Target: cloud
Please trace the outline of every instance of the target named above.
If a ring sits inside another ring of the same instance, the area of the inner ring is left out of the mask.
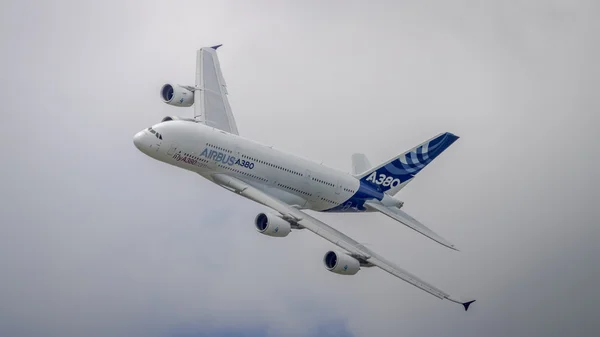
[[[306,335],[398,336],[399,331],[407,335],[513,336],[596,335],[600,328],[594,316],[600,271],[594,257],[599,255],[596,171],[599,167],[595,137],[598,44],[595,39],[597,5],[593,2],[525,2],[521,4],[491,2],[413,3],[315,2],[114,2],[6,2],[0,12],[4,80],[0,92],[3,114],[0,218],[0,334],[10,336],[67,336]],[[239,130],[244,136],[349,172],[352,152],[365,152],[372,163],[383,161],[445,130],[462,137],[400,193],[408,212],[459,246],[461,253],[450,252],[379,214],[315,215],[445,291],[479,299],[468,313],[377,270],[367,269],[350,278],[326,272],[320,261],[331,244],[302,230],[282,239],[261,236],[252,228],[252,218],[263,208],[187,172],[149,159],[132,146],[132,135],[166,116],[190,114],[161,103],[157,93],[163,83],[192,83],[196,47],[224,43],[219,54]]]

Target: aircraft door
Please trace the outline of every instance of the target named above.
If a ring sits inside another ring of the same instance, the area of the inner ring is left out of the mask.
[[[172,156],[178,151],[179,145],[176,143],[171,143],[170,147],[167,153],[168,156]]]
[[[312,184],[312,182],[313,176],[311,171],[307,169],[304,174],[305,177],[306,191],[310,193],[312,195],[307,199],[309,200],[314,203],[314,202],[318,202],[320,200],[321,192],[319,188],[318,184]]]
[[[304,177],[305,175],[305,183],[309,185],[310,185],[310,182],[312,178],[312,173],[311,171],[307,169],[305,172]]]

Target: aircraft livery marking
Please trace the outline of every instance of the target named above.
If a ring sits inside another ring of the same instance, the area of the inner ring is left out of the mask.
[[[240,159],[222,152],[215,150],[210,149],[206,148],[201,152],[200,156],[218,162],[231,166],[236,165],[250,169],[254,169],[254,163],[243,159]]]
[[[391,176],[387,176],[384,174],[379,174],[379,179],[376,179],[377,173],[378,172],[373,172],[366,180],[366,181],[370,181],[378,185],[389,186],[393,188],[400,184],[400,180]]]
[[[420,145],[411,151],[409,151],[384,165],[374,170],[368,176],[362,177],[360,181],[370,184],[378,190],[382,192],[392,189],[411,179],[459,138],[453,134],[447,132]]]
[[[183,157],[181,154],[177,153],[172,156],[172,158],[175,160],[179,162],[180,161],[182,161],[186,163],[200,167],[204,167],[204,164],[203,164],[199,161],[191,157],[184,155]]]

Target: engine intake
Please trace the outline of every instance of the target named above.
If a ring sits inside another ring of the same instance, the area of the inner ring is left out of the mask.
[[[332,272],[343,275],[355,275],[360,269],[360,262],[356,259],[344,253],[334,251],[330,251],[325,254],[323,261],[326,269]]]
[[[174,85],[167,83],[161,89],[160,93],[162,98],[164,102],[170,105],[181,107],[191,107],[194,103],[194,96],[193,92],[189,90],[185,87],[180,85]]]
[[[255,226],[258,232],[269,236],[278,237],[284,237],[288,235],[291,231],[291,224],[285,220],[274,214],[270,213],[261,213],[256,216],[255,221]]]

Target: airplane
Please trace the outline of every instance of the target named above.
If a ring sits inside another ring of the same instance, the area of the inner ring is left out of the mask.
[[[339,231],[310,215],[306,211],[341,213],[362,212],[379,212],[446,247],[456,250],[455,246],[403,211],[403,202],[393,197],[403,188],[426,166],[460,137],[448,132],[442,133],[373,168],[364,154],[353,154],[352,159],[352,174],[340,171],[240,136],[227,98],[228,94],[216,50],[223,45],[199,48],[196,53],[195,85],[164,84],[159,92],[164,103],[177,107],[193,107],[194,118],[171,116],[164,117],[161,122],[136,133],[132,142],[141,152],[154,159],[196,173],[219,186],[269,208],[273,212],[259,213],[253,221],[258,232],[271,237],[285,237],[293,230],[308,230],[336,245],[337,249],[326,252],[323,258],[324,267],[331,272],[343,275],[354,275],[362,268],[377,267],[417,287],[438,298],[461,304],[466,311],[475,300],[462,301],[409,273]]]

